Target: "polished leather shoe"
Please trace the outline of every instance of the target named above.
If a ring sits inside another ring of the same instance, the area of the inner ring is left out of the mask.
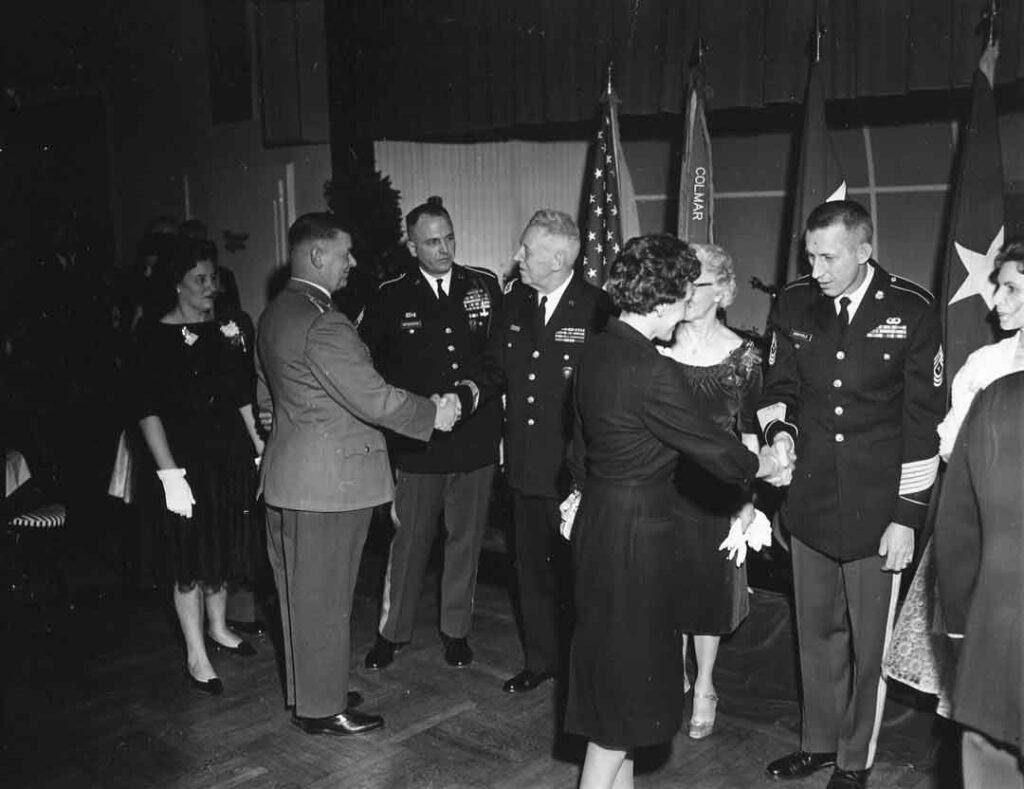
[[[846,770],[836,767],[833,772],[826,789],[866,789],[869,770]]]
[[[473,652],[469,645],[465,637],[459,638],[453,638],[442,634],[441,636],[444,647],[444,658],[446,663],[450,666],[459,668],[471,664],[474,658]]]
[[[228,646],[213,639],[211,636],[207,635],[205,639],[207,648],[209,650],[228,653],[236,656],[245,657],[255,656],[257,652],[253,646],[243,639],[234,647]]]
[[[245,621],[227,619],[226,623],[229,628],[235,631],[249,635],[263,635],[267,630],[267,624],[263,620]]]
[[[378,634],[377,639],[374,646],[366,656],[364,662],[365,668],[373,670],[377,670],[385,668],[393,662],[396,652],[401,648],[400,644],[391,641]]]
[[[835,766],[836,753],[816,753],[806,752],[801,750],[792,753],[770,763],[766,769],[767,775],[772,778],[781,779],[803,778],[821,769]]]
[[[205,695],[218,696],[222,695],[223,691],[223,684],[221,680],[216,677],[209,680],[200,680],[194,677],[189,669],[186,666],[185,673],[193,689]]]
[[[503,691],[507,693],[525,693],[533,690],[548,679],[551,679],[556,675],[552,672],[535,672],[529,669],[524,669],[503,684]]]
[[[303,730],[306,734],[341,735],[357,735],[383,727],[384,721],[382,716],[359,712],[347,708],[345,712],[322,718],[309,718],[293,716],[292,724]]]

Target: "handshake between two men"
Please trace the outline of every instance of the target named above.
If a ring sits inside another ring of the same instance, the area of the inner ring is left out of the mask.
[[[444,432],[450,432],[461,417],[461,405],[458,395],[451,393],[447,393],[443,395],[432,394],[430,398],[436,406],[434,429]]]

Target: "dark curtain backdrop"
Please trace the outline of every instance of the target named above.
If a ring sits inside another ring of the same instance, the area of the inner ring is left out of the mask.
[[[807,48],[817,6],[829,31],[822,44],[826,99],[846,99],[968,86],[983,43],[977,29],[986,0],[526,0],[326,0],[326,31],[329,50],[333,135],[338,140],[480,138],[514,126],[593,120],[607,62],[615,60],[615,86],[625,115],[681,113],[687,70],[698,34],[707,41],[707,82],[713,92],[711,109],[760,106],[801,101],[807,73]],[[1020,39],[1024,29],[1024,0],[1001,0],[1000,30],[1003,43],[996,80],[1006,83],[1024,78]]]

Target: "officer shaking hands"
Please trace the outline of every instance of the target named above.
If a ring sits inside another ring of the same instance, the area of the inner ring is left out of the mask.
[[[419,394],[456,393],[462,417],[450,433],[437,433],[427,445],[389,433],[388,440],[397,477],[393,512],[396,530],[391,544],[377,641],[364,660],[367,668],[380,670],[391,664],[399,648],[412,639],[416,605],[440,517],[444,515],[443,574],[441,585],[440,632],[446,663],[459,668],[474,660],[467,638],[471,624],[478,560],[486,525],[501,428],[501,400],[479,404],[477,386],[463,378],[484,353],[503,298],[496,274],[487,269],[456,264],[456,243],[452,219],[439,198],[433,196],[406,216],[407,246],[417,265],[394,279],[381,284],[378,301],[367,308],[359,329],[373,356],[374,363],[388,382]]]
[[[945,407],[940,321],[930,293],[913,283],[886,271],[872,258],[873,224],[869,213],[855,201],[832,201],[817,206],[807,219],[805,246],[812,273],[786,286],[775,304],[770,323],[770,343],[759,418],[765,441],[796,464],[782,516],[790,533],[803,705],[801,749],[771,763],[766,770],[772,778],[802,778],[824,767],[834,767],[829,789],[866,786],[876,749],[886,688],[880,671],[884,647],[889,641],[899,588],[899,574],[913,558],[915,530],[923,524],[939,461],[936,427]]]

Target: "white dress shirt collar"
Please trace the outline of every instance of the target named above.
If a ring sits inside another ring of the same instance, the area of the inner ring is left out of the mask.
[[[873,278],[874,272],[874,266],[868,263],[866,276],[858,288],[852,293],[837,297],[833,299],[837,316],[841,310],[840,299],[845,297],[850,299],[850,303],[848,309],[849,317],[851,324],[857,310],[865,295]]]
[[[555,289],[547,294],[536,293],[536,299],[538,304],[542,296],[546,295],[547,299],[545,303],[545,324],[549,321],[575,274],[574,272],[561,284]]]
[[[448,270],[444,275],[438,276],[431,274],[423,269],[422,267],[418,266],[418,270],[430,286],[435,295],[438,296],[437,287],[437,280],[441,279],[445,293],[449,296],[451,295],[451,284],[453,267]]]

